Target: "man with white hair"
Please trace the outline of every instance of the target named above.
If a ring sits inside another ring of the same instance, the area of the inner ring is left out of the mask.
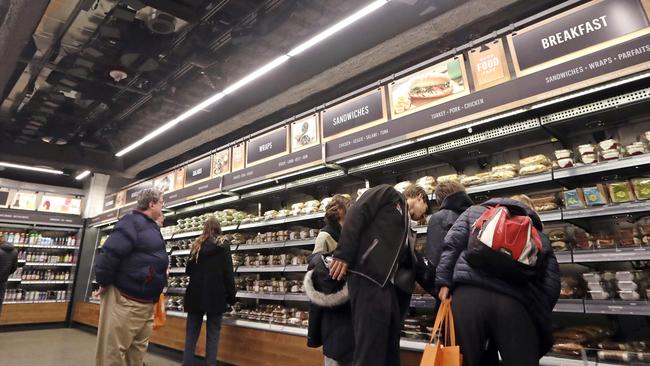
[[[155,189],[145,189],[139,193],[136,209],[122,218],[117,224],[97,256],[95,267],[96,279],[100,287],[98,291],[101,301],[96,354],[96,366],[142,366],[144,357],[152,331],[154,306],[167,282],[168,259],[163,238],[157,221],[163,216],[162,209],[164,205],[162,193]]]

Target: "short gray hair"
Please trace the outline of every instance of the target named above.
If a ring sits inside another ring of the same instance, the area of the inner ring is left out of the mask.
[[[137,210],[144,211],[148,209],[150,203],[157,203],[162,197],[162,193],[160,190],[153,188],[147,188],[139,192],[137,196]]]

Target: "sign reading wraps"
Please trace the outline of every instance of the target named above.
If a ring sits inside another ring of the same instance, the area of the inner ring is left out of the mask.
[[[326,160],[330,162],[356,154],[376,149],[394,143],[461,124],[471,120],[482,118],[569,92],[629,74],[646,70],[650,67],[650,34],[648,34],[594,53],[491,87],[427,109],[416,112],[378,126],[375,126],[326,142]]]
[[[323,111],[321,115],[322,127],[322,135],[324,140],[330,139],[347,132],[358,129],[374,122],[384,122],[386,119],[386,111],[384,101],[384,87],[373,90],[373,91],[337,105],[330,107]]]
[[[247,142],[247,166],[259,163],[274,157],[288,153],[288,129],[286,125],[282,127],[259,136],[252,138]]]
[[[107,211],[116,208],[116,202],[117,194],[112,194],[105,196],[103,207],[103,211]]]
[[[137,200],[138,195],[142,190],[146,189],[153,188],[153,181],[149,180],[138,184],[126,190],[126,200],[125,204],[127,204],[138,201]]]
[[[211,177],[211,156],[208,156],[189,164],[185,167],[185,178],[184,183],[185,187],[205,180]]]
[[[274,177],[301,169],[322,163],[322,149],[321,144],[273,159],[264,162],[224,176],[223,179],[223,190],[227,190],[251,183]]]
[[[646,11],[639,0],[602,0],[593,1],[516,32],[508,36],[516,69],[522,72],[526,70],[545,63],[586,49],[618,38],[643,29],[649,26]]]

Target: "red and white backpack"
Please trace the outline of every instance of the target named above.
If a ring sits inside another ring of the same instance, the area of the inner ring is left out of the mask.
[[[517,282],[524,282],[532,279],[536,274],[536,267],[542,247],[540,234],[534,226],[530,217],[526,215],[513,214],[506,206],[497,205],[488,208],[474,223],[470,235],[466,257],[470,265],[496,275],[504,279]]]

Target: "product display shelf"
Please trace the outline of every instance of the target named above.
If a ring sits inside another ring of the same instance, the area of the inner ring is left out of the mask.
[[[237,251],[242,251],[262,249],[277,248],[290,247],[309,246],[313,246],[315,243],[315,237],[310,239],[300,240],[294,240],[271,242],[267,243],[255,244],[241,244],[237,246]]]
[[[317,213],[306,215],[292,216],[250,223],[242,224],[239,225],[239,230],[263,227],[280,225],[288,223],[294,223],[298,222],[324,218],[324,212],[318,212]]]
[[[76,263],[58,263],[38,262],[25,262],[25,266],[27,267],[31,266],[52,267],[72,267],[76,266]]]
[[[180,287],[169,287],[164,289],[164,292],[168,294],[185,294],[186,290],[186,288]]]
[[[643,300],[636,301],[616,300],[584,300],[585,313],[590,314],[602,314],[625,315],[631,315],[650,316],[650,302]]]
[[[587,165],[583,165],[567,168],[553,170],[553,180],[566,179],[594,174],[605,173],[628,168],[643,168],[647,165],[650,165],[650,153],[636,156],[625,157],[609,161],[604,161]]]
[[[93,304],[101,304],[101,301],[97,299],[90,299],[87,301]]]
[[[550,182],[554,179],[551,170],[549,172],[527,176],[522,176],[511,179],[467,187],[466,191],[469,194],[473,194],[493,191],[507,189],[514,187],[518,187],[541,183]]]
[[[59,249],[76,250],[81,249],[77,246],[67,246],[47,245],[25,244],[15,244],[13,245],[15,248],[19,248],[50,249]]]
[[[631,248],[606,249],[582,250],[573,250],[573,262],[577,263],[600,262],[613,262],[622,261],[645,260],[650,260],[650,248],[644,247],[635,247]]]
[[[555,312],[578,313],[585,313],[584,304],[584,299],[559,299],[555,306],[553,310]]]
[[[19,278],[10,278],[9,277],[8,282],[21,282],[21,279]]]
[[[75,281],[69,280],[23,280],[22,279],[21,284],[26,285],[32,285],[43,284],[47,285],[64,284],[71,284]]]
[[[249,273],[276,272],[284,272],[287,266],[240,266],[236,268],[235,272],[240,273]]]
[[[27,260],[21,259],[16,262],[19,264],[24,264],[27,262],[25,261]]]
[[[650,211],[650,200],[645,201],[635,201],[631,202],[605,205],[601,206],[597,206],[581,209],[566,209],[562,211],[562,219],[565,220],[582,219],[603,216],[625,215],[635,213],[640,213]]]
[[[36,304],[55,303],[68,303],[71,301],[69,300],[36,300],[34,301],[5,301],[4,300],[3,305],[16,304]]]
[[[170,253],[170,256],[176,256],[185,255],[189,255],[191,250],[189,249],[182,249],[180,250],[175,250]]]
[[[178,273],[185,273],[185,267],[173,267],[169,269],[169,273],[177,274]]]
[[[237,298],[257,299],[264,300],[286,301],[290,301],[309,302],[308,297],[303,293],[269,293],[246,291],[238,291],[236,295]]]

